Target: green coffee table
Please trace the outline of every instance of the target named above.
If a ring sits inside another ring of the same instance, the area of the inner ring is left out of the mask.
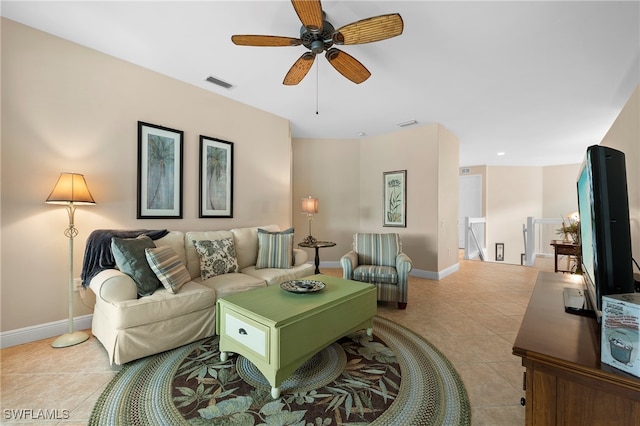
[[[306,361],[319,351],[344,336],[354,331],[365,329],[370,336],[373,329],[373,319],[377,311],[377,293],[374,285],[322,275],[314,275],[304,279],[320,281],[327,285],[323,290],[312,293],[293,293],[282,290],[279,285],[251,290],[221,298],[217,301],[216,318],[216,330],[220,337],[219,346],[222,360],[226,361],[228,352],[238,353],[253,363],[261,372],[272,386],[271,394],[274,399],[279,397],[281,383]]]

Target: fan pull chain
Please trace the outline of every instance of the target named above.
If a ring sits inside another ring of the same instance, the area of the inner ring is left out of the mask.
[[[319,93],[319,60],[316,60],[316,115],[320,114],[319,113],[319,109],[318,105],[319,105],[318,99]]]

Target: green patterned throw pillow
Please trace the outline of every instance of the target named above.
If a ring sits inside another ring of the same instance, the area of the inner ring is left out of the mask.
[[[218,240],[194,240],[193,243],[200,258],[200,267],[202,281],[212,277],[228,273],[233,273],[238,271],[238,265],[233,238],[227,238]]]
[[[269,268],[288,269],[293,266],[293,245],[294,229],[290,228],[284,231],[278,232],[271,232],[258,228],[258,255],[255,269]]]
[[[170,292],[175,294],[183,285],[191,280],[189,272],[172,247],[163,246],[155,248],[146,248],[145,253],[149,265],[165,288]]]
[[[113,237],[111,243],[112,252],[118,269],[122,272],[132,277],[136,284],[137,292],[140,297],[151,295],[161,284],[156,275],[152,270],[149,265],[146,258],[145,249],[156,247],[151,238],[145,235],[141,235],[136,238],[123,238]]]

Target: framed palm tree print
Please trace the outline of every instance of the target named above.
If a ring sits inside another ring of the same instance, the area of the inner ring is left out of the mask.
[[[138,121],[138,165],[137,188],[138,193],[137,208],[137,219],[156,218],[161,219],[182,218],[182,194],[183,172],[182,162],[183,150],[183,131],[177,130]]]
[[[384,217],[383,222],[383,226],[388,227],[406,227],[406,182],[407,170],[399,170],[401,171],[383,172],[383,179],[384,191],[383,196],[384,200],[383,213]]]
[[[200,153],[199,170],[200,179],[199,191],[200,209],[199,218],[233,218],[233,143],[219,139],[200,135]]]

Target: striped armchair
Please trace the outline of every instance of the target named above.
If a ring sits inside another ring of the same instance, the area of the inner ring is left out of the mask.
[[[412,261],[402,250],[400,235],[393,233],[385,234],[363,233],[355,233],[353,239],[353,250],[342,257],[340,261],[343,269],[343,278],[358,281],[374,284],[377,288],[377,300],[382,301],[398,302],[398,309],[405,309],[408,301],[408,277],[412,267]]]

